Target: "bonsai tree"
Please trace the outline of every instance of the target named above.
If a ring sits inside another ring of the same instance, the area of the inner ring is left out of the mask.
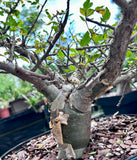
[[[8,73],[18,77],[24,81],[27,81],[34,85],[35,88],[47,98],[50,105],[52,131],[58,143],[59,151],[58,159],[70,159],[71,157],[76,158],[80,157],[88,144],[90,136],[91,103],[105,91],[123,81],[129,82],[131,79],[137,76],[136,65],[136,39],[137,4],[136,0],[129,1],[123,0],[112,0],[120,7],[122,16],[118,23],[112,26],[107,23],[111,14],[108,8],[103,6],[93,7],[93,3],[89,0],[86,0],[80,9],[81,17],[81,25],[85,22],[87,26],[87,31],[84,33],[78,33],[72,32],[71,27],[65,28],[70,16],[70,0],[67,0],[66,5],[66,10],[58,11],[53,14],[51,14],[45,6],[47,0],[41,5],[38,0],[32,1],[27,1],[31,6],[35,5],[39,13],[30,27],[23,25],[23,21],[20,18],[20,10],[18,8],[19,4],[23,10],[26,4],[23,0],[9,1],[5,1],[1,0],[0,15],[6,17],[5,21],[1,19],[0,32],[0,45],[3,50],[0,54],[5,57],[5,61],[1,61],[0,64],[1,73]],[[40,27],[35,27],[41,13],[45,14],[44,26],[43,24],[40,30],[36,30]],[[24,68],[20,64],[20,58],[28,65]],[[95,13],[100,15],[100,22],[96,21]],[[38,68],[41,72],[39,73],[35,73]],[[34,30],[35,32],[35,40],[33,37]],[[90,24],[95,24],[91,26]]]

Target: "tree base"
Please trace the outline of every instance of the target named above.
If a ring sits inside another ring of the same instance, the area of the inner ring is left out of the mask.
[[[74,150],[74,154],[71,153],[73,152],[68,152],[71,150],[67,151],[65,150],[67,149],[60,149],[58,155],[58,159],[68,159],[75,158],[76,159],[81,157],[86,149],[86,147],[82,148],[81,148]],[[71,157],[71,155],[74,155],[74,157]],[[67,155],[66,156],[66,154],[67,154]],[[69,158],[69,156],[70,156],[70,157]]]

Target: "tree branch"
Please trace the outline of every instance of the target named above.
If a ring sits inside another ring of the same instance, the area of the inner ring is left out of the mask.
[[[116,28],[108,24],[103,24],[93,20],[86,17],[86,20],[93,23],[97,24],[97,25],[109,28],[113,30]]]
[[[26,40],[28,35],[30,34],[36,23],[44,7],[47,2],[47,0],[45,0],[45,1],[42,6],[40,11],[35,20],[31,27],[28,31],[26,37],[24,39],[23,45],[24,44]]]
[[[67,0],[67,8],[65,17],[63,23],[60,24],[59,29],[53,40],[50,44],[46,52],[42,57],[39,62],[35,67],[34,69],[37,68],[38,68],[38,67],[42,62],[42,61],[46,59],[46,58],[49,54],[51,50],[55,44],[56,42],[59,38],[64,30],[65,26],[66,25],[69,14],[69,8],[70,0]]]
[[[119,76],[113,83],[113,86],[115,86],[121,82],[124,81],[129,81],[134,78],[137,77],[137,70],[133,70],[135,71],[131,71],[129,72],[124,75]]]
[[[115,29],[115,33],[113,41],[110,47],[110,51],[109,55],[108,60],[105,65],[102,69],[95,77],[91,78],[87,84],[86,85],[86,90],[84,86],[82,89],[79,89],[84,92],[84,94],[90,93],[87,95],[89,96],[90,95],[91,100],[94,100],[99,94],[110,86],[114,84],[113,83],[117,78],[120,74],[122,67],[123,62],[124,62],[127,51],[128,45],[129,44],[131,35],[133,31],[135,25],[137,21],[137,6],[135,5],[129,5],[128,8],[129,9],[125,11],[127,12],[123,12],[123,16],[119,23],[118,24]],[[120,0],[116,2],[123,6],[122,1],[123,3],[125,2],[126,4],[126,1]],[[134,75],[130,75],[131,77]],[[88,92],[91,91],[91,93]]]
[[[41,79],[43,80],[47,79],[45,80],[50,80],[50,77],[48,76],[42,75],[28,70],[23,68],[20,68],[20,67],[16,65],[15,68],[16,72],[18,72],[18,73],[30,76],[33,76]]]
[[[13,8],[10,9],[10,11],[8,13],[7,17],[6,17],[6,22],[7,22],[10,15],[16,8],[17,7],[20,1],[20,0],[19,0],[15,3],[15,5],[13,6]],[[5,34],[9,30],[10,26],[7,27],[7,29],[5,29],[6,26],[6,23],[5,23],[5,25],[3,29],[5,31],[2,33]],[[4,29],[5,29],[5,30]]]
[[[131,35],[130,40],[131,43],[134,39],[135,38],[137,37],[137,33],[133,34],[135,35]]]
[[[112,45],[108,43],[108,44],[97,45],[93,46],[88,46],[84,47],[76,48],[76,50],[83,50],[95,48],[100,48],[110,46]]]
[[[33,73],[29,71],[22,68],[15,66],[14,68],[14,65],[10,63],[8,63],[0,62],[0,69],[7,72],[12,74],[17,77],[18,77],[23,80],[27,81],[31,83],[36,87],[38,91],[45,95],[51,102],[56,98],[60,91],[58,90],[56,86],[52,85],[48,85],[47,86],[46,81],[42,80],[43,77],[44,76],[36,73]]]
[[[48,74],[51,80],[54,80],[52,81],[57,83],[55,84],[59,89],[65,80],[64,79],[64,78],[55,71],[54,71],[50,68],[47,67],[47,68],[43,66],[45,65],[41,64],[39,65],[38,66],[38,67],[43,74],[46,75]],[[15,46],[15,51],[19,53],[19,54],[28,58],[29,56],[30,58],[31,59],[33,64],[37,64],[39,61],[39,59],[37,59],[36,55],[34,55],[29,51],[25,49],[23,49],[23,48],[19,46]],[[33,71],[35,71],[33,67],[31,71],[35,72]]]

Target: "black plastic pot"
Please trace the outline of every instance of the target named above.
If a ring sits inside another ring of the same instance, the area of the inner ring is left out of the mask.
[[[132,91],[134,92],[131,92],[127,94],[125,94],[124,98],[123,98],[121,103],[119,107],[117,107],[117,103],[118,105],[120,98],[121,100],[121,96],[117,96],[109,97],[98,98],[96,101],[96,104],[102,108],[105,115],[111,115],[118,111],[119,111],[119,114],[137,114],[137,91]]]
[[[132,156],[125,160],[137,160],[137,154],[136,154]]]
[[[48,131],[45,131],[45,126],[44,127],[44,132],[42,128],[42,133],[39,133],[39,134],[35,132],[37,134],[34,136],[31,135],[30,137],[32,138],[26,137],[23,141],[23,138],[19,144],[19,140],[18,143],[16,146],[14,143],[14,147],[8,147],[10,148],[9,150],[7,146],[6,145],[7,149],[6,147],[6,152],[3,153],[0,157],[0,159],[4,158],[4,156],[8,154],[13,150],[18,148],[16,147],[19,147],[23,144],[31,140],[40,136],[45,135],[50,133],[50,130],[48,124],[47,123],[46,125],[47,128],[46,129]],[[14,117],[15,119],[20,117],[21,115],[22,119],[24,114],[24,116],[28,114],[31,115],[29,114],[30,112],[31,111],[27,111],[27,113],[23,113],[19,115],[17,115]],[[137,160],[137,154],[136,154],[132,156],[125,160]],[[34,130],[29,130],[29,131],[32,135],[32,132],[36,131]],[[47,112],[46,111],[46,116],[48,116],[49,118],[49,113]],[[0,142],[0,147],[3,146]],[[129,116],[135,116],[135,114],[131,115]],[[10,118],[8,118],[4,120],[6,120],[6,121]],[[46,120],[46,123],[49,121],[47,120]],[[21,136],[24,136],[21,134],[20,132]],[[27,128],[26,131],[28,132]],[[0,141],[1,143],[1,138]],[[1,133],[0,135],[1,137]],[[14,136],[13,138],[15,138]],[[10,136],[10,133],[9,134]],[[15,144],[15,141],[14,142]]]
[[[0,156],[1,156],[6,152],[12,148],[25,141],[31,138],[46,132],[47,131],[49,131],[49,113],[47,108],[41,113],[36,113],[32,110],[28,110],[22,113],[3,119],[0,120]]]

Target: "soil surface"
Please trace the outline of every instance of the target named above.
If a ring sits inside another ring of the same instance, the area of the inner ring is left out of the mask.
[[[81,158],[77,159],[80,160],[125,160],[133,155],[137,154],[137,117],[133,116],[121,115],[114,114],[116,115],[114,115],[110,117],[102,117],[94,119],[91,120],[91,138],[86,150]],[[52,134],[50,133],[34,139],[33,139],[19,147],[14,150],[3,158],[2,160],[57,160],[57,156],[58,152],[57,144]]]

